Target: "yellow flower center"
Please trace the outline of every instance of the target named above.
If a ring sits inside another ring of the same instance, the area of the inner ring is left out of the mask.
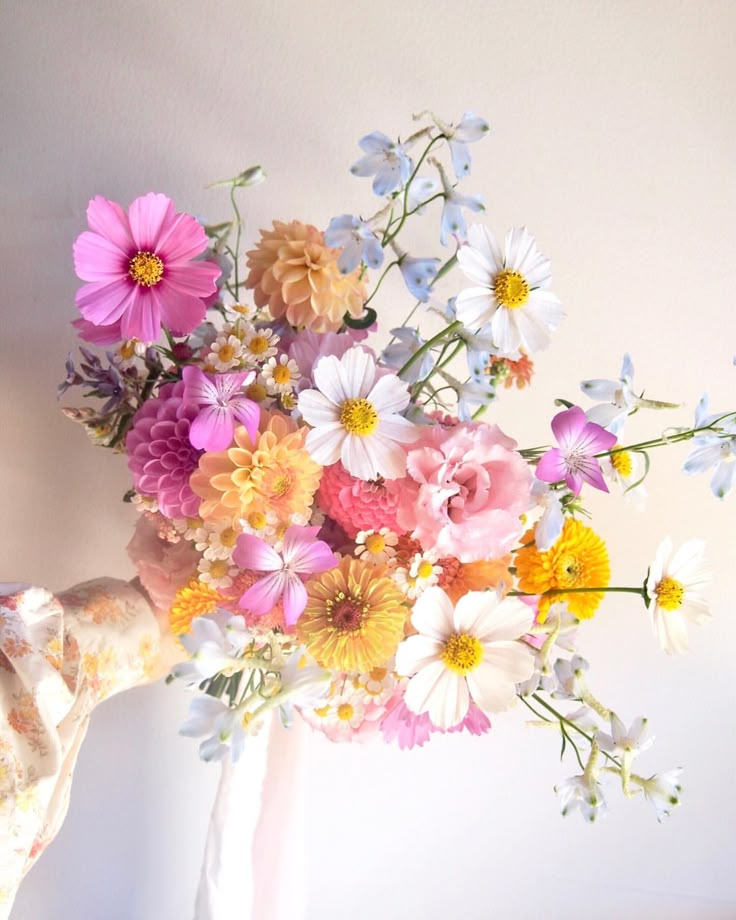
[[[372,554],[382,553],[386,545],[385,537],[378,533],[374,533],[367,536],[365,540],[365,546],[367,551]]]
[[[129,275],[137,284],[147,287],[152,287],[159,283],[163,277],[164,269],[163,261],[159,257],[153,253],[148,251],[138,251],[136,255],[131,258],[129,264]]]
[[[529,284],[519,272],[504,269],[495,277],[493,286],[495,297],[502,306],[511,309],[516,309],[527,303],[529,296]]]
[[[386,677],[388,672],[385,667],[373,667],[370,672],[370,678],[372,681],[379,682],[383,681]]]
[[[214,560],[211,564],[209,571],[211,576],[218,579],[227,575],[229,567],[229,562],[226,560]]]
[[[322,718],[326,717],[329,712],[330,706],[328,704],[321,707],[315,709],[314,712],[318,717]]]
[[[354,707],[349,703],[341,703],[337,708],[337,715],[340,720],[345,721],[349,721],[353,718],[354,714]]]
[[[610,454],[610,461],[613,468],[621,477],[626,478],[631,475],[633,468],[633,463],[631,455],[628,451],[621,450],[615,453]],[[617,443],[616,447],[620,447]]]
[[[252,354],[257,356],[265,353],[269,347],[269,341],[267,337],[262,335],[255,335],[250,341],[247,347]]]
[[[220,544],[225,547],[234,547],[238,538],[238,533],[231,527],[227,527],[219,535]]]
[[[129,360],[134,357],[135,353],[136,339],[132,339],[123,343],[120,349],[121,357],[125,360]]]
[[[291,476],[285,474],[275,478],[272,489],[273,494],[278,497],[282,497],[289,492],[292,484]]]
[[[431,577],[433,573],[433,567],[432,563],[427,560],[422,560],[418,567],[417,572],[417,579],[427,579]]]
[[[230,362],[233,358],[235,353],[235,349],[233,345],[229,343],[226,343],[221,345],[217,353],[220,361],[226,363]]]
[[[284,385],[289,383],[291,379],[291,372],[286,364],[279,364],[274,367],[273,374],[273,378],[276,383],[280,385]]]
[[[352,633],[360,630],[364,616],[368,609],[368,605],[363,604],[359,596],[347,595],[340,590],[333,599],[328,599],[325,603],[331,625],[339,633]]]
[[[685,588],[679,581],[669,576],[665,576],[658,584],[655,589],[655,594],[657,598],[657,603],[660,608],[669,611],[675,610],[681,607],[683,600]]]
[[[261,383],[251,383],[246,390],[246,396],[251,400],[255,402],[260,403],[266,399],[267,393],[266,389]]]
[[[483,651],[481,643],[476,637],[465,634],[453,634],[447,641],[441,657],[446,667],[455,674],[463,676],[475,670],[481,663],[483,656]]]
[[[581,560],[577,556],[570,554],[565,554],[558,559],[555,568],[557,583],[560,588],[567,588],[580,586],[584,576],[584,567]]]
[[[265,514],[259,511],[249,513],[246,519],[249,526],[254,530],[261,530],[265,528],[267,522]]]
[[[377,410],[368,400],[361,398],[347,399],[341,406],[340,417],[340,423],[349,433],[364,436],[372,434],[378,426],[379,418]]]

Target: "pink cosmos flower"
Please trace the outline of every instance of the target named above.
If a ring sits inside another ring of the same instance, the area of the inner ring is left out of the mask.
[[[423,746],[434,732],[453,733],[465,730],[474,735],[482,735],[491,729],[491,723],[487,716],[472,702],[463,721],[446,730],[434,725],[431,721],[428,713],[416,714],[410,711],[402,699],[381,721],[380,729],[385,741],[389,743],[396,740],[400,749],[410,749],[416,746]]]
[[[463,563],[502,557],[512,549],[523,529],[520,518],[531,506],[532,472],[523,459],[514,449],[517,443],[504,435],[496,425],[464,423],[448,429],[437,427],[425,428],[421,440],[407,454],[407,477],[401,483],[400,504],[397,516],[399,524],[420,542],[425,551],[436,553],[439,557],[454,556]]]
[[[190,442],[194,447],[215,452],[226,450],[232,444],[236,420],[245,426],[252,443],[256,443],[260,416],[260,406],[241,392],[242,387],[252,381],[256,371],[230,374],[207,375],[195,366],[188,365],[183,368],[182,375],[185,386],[184,403],[188,405],[192,404],[198,408],[198,412],[189,429]]]
[[[119,204],[98,196],[89,202],[87,218],[90,229],[79,236],[74,245],[75,271],[87,283],[77,291],[76,303],[85,319],[97,326],[114,326],[119,322],[122,338],[136,338],[148,343],[158,340],[162,323],[178,336],[189,333],[203,320],[206,310],[203,300],[215,291],[220,269],[213,261],[191,261],[208,247],[207,238],[201,225],[192,216],[175,212],[174,204],[166,195],[150,193],[133,201],[127,215]]]
[[[281,555],[263,540],[251,534],[240,534],[232,558],[240,568],[270,573],[248,588],[241,598],[239,604],[257,615],[266,615],[281,599],[283,606],[286,624],[290,626],[296,622],[306,606],[307,594],[304,584],[305,576],[325,571],[337,565],[338,559],[326,543],[316,539],[319,527],[304,527],[293,525],[286,530]]]
[[[550,424],[560,447],[549,449],[539,460],[536,470],[537,479],[547,482],[558,482],[564,479],[569,489],[578,496],[585,481],[599,490],[608,492],[599,463],[594,455],[599,452],[610,450],[616,442],[616,436],[597,424],[587,421],[584,411],[580,407],[574,406],[557,414]]]
[[[119,321],[108,326],[98,326],[81,317],[72,322],[72,326],[76,329],[80,339],[99,346],[114,344],[122,340],[121,325]]]

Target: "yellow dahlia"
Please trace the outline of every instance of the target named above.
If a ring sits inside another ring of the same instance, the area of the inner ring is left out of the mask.
[[[343,276],[336,263],[341,250],[326,247],[321,231],[297,221],[286,223],[274,220],[272,231],[261,230],[261,238],[254,249],[247,252],[247,263],[250,271],[245,284],[254,290],[254,300],[259,307],[268,307],[273,318],[285,317],[294,326],[302,326],[319,333],[338,331],[346,312],[355,318],[361,315],[367,294],[358,269]]]
[[[193,473],[190,482],[192,490],[203,499],[199,513],[204,520],[232,520],[270,513],[276,515],[280,522],[289,522],[294,514],[308,517],[320,479],[322,467],[313,461],[304,447],[307,429],[298,427],[292,419],[282,415],[261,412],[262,429],[254,445],[244,427],[238,425],[234,434],[236,446],[219,453],[206,453],[200,457],[198,470]]]
[[[169,623],[171,631],[174,635],[181,635],[189,632],[193,618],[213,613],[222,599],[220,593],[208,585],[195,579],[185,586],[179,589],[175,597],[169,612]]]
[[[551,603],[564,602],[572,614],[581,620],[592,617],[604,597],[603,592],[587,591],[566,594],[562,589],[583,589],[608,586],[610,579],[610,567],[607,549],[604,542],[594,531],[577,520],[568,518],[558,539],[549,550],[542,552],[533,543],[534,533],[530,529],[522,538],[522,548],[516,552],[515,561],[520,591],[543,595],[550,590],[561,592],[540,597],[539,605],[540,621],[544,622]]]
[[[366,672],[385,663],[395,652],[403,636],[404,625],[408,612],[402,593],[387,575],[388,567],[369,564],[344,556],[337,567],[313,577],[307,583],[308,602],[297,624],[297,636],[321,667],[347,672]]]

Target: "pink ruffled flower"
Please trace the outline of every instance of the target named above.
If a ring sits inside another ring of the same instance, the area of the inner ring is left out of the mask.
[[[255,376],[255,371],[230,374],[207,375],[193,365],[183,367],[182,375],[185,386],[184,399],[187,405],[192,404],[197,411],[189,433],[191,442],[194,447],[214,452],[224,451],[232,445],[236,420],[244,425],[252,443],[256,443],[261,407],[241,392],[243,386],[252,381]]]
[[[421,439],[407,454],[407,477],[400,482],[398,521],[404,531],[410,531],[426,551],[436,553],[439,557],[454,556],[463,563],[502,557],[512,549],[524,529],[519,517],[531,507],[532,472],[521,456],[515,452],[516,442],[504,435],[496,425],[465,423],[449,429],[426,428]]]
[[[248,609],[256,615],[264,615],[279,603],[283,604],[284,615],[287,626],[294,625],[306,606],[308,594],[303,582],[309,575],[325,571],[337,565],[338,559],[326,543],[316,539],[319,527],[291,526],[285,531],[282,554],[278,553],[263,540],[251,534],[240,534],[232,558],[239,568],[269,573],[249,587],[240,599],[240,606]]]
[[[324,468],[317,497],[318,504],[325,514],[337,522],[349,537],[353,538],[362,530],[379,530],[384,527],[396,533],[404,532],[397,520],[401,486],[405,480],[377,480],[365,481],[353,476],[339,462]]]
[[[584,411],[580,407],[574,406],[557,414],[550,423],[559,447],[550,449],[539,460],[536,471],[537,478],[543,481],[552,483],[564,480],[574,495],[578,496],[585,482],[602,491],[609,491],[604,479],[600,465],[594,454],[610,450],[615,445],[617,437],[596,423],[587,421]]]
[[[142,495],[156,498],[161,512],[169,518],[193,517],[197,515],[201,499],[189,487],[189,478],[197,467],[199,458],[203,452],[193,447],[189,438],[191,424],[197,415],[197,408],[184,402],[185,383],[179,382],[162,386],[157,398],[148,400],[136,414],[126,440],[129,467],[133,475],[134,487]]]
[[[198,561],[200,557],[189,541],[181,541],[174,543],[161,539],[155,522],[141,516],[138,520],[134,533],[127,547],[128,556],[134,564],[141,582],[148,593],[155,607],[164,612],[168,612],[178,590],[189,582],[196,571]]]
[[[203,320],[206,309],[203,300],[215,291],[221,268],[211,261],[192,261],[207,248],[208,242],[203,228],[192,216],[175,212],[174,204],[166,195],[150,193],[133,201],[127,214],[119,204],[98,196],[91,200],[87,210],[87,218],[90,229],[79,236],[74,245],[75,270],[82,280],[88,282],[77,292],[76,303],[83,317],[94,325],[107,327],[119,324],[123,338],[134,338],[149,343],[158,340],[162,323],[176,335],[188,334]]]
[[[380,729],[385,741],[389,743],[397,741],[400,749],[410,749],[416,746],[423,746],[434,732],[451,733],[467,731],[474,735],[482,735],[491,729],[491,723],[487,716],[473,703],[470,704],[467,714],[461,722],[445,730],[433,724],[430,719],[428,713],[416,714],[410,711],[402,699],[385,717],[381,722]]]

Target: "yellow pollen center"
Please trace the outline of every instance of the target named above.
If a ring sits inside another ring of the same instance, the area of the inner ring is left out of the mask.
[[[501,305],[510,309],[516,309],[527,303],[529,296],[529,284],[519,272],[508,270],[502,270],[494,279],[493,287],[495,296]]]
[[[633,464],[630,452],[622,450],[618,452],[610,454],[610,461],[613,468],[621,477],[626,478],[630,476],[633,468]],[[617,443],[616,447],[620,446]]]
[[[121,346],[120,351],[121,356],[124,360],[128,360],[132,358],[135,354],[135,349],[136,341],[137,340],[133,339],[126,342]]]
[[[269,346],[269,342],[267,337],[258,335],[251,339],[247,346],[250,352],[255,355],[261,355],[267,351]]]
[[[680,608],[682,604],[684,595],[684,586],[677,580],[669,576],[665,576],[655,588],[655,592],[658,606],[663,609],[669,611],[675,610]]]
[[[163,277],[164,269],[163,261],[159,257],[153,253],[148,251],[138,251],[136,255],[131,258],[129,264],[129,275],[137,284],[147,287],[152,287],[159,283]]]
[[[314,710],[315,714],[321,718],[326,717],[330,709],[329,705],[325,705]]]
[[[218,579],[227,575],[229,567],[229,562],[225,560],[216,560],[211,563],[209,571],[211,576]]]
[[[221,532],[219,537],[221,545],[225,547],[234,547],[237,541],[238,533],[233,528],[227,527]]]
[[[279,364],[273,369],[273,379],[277,384],[282,385],[289,383],[291,379],[291,372],[287,366]]]
[[[365,546],[367,551],[372,554],[377,554],[382,552],[385,548],[386,544],[385,537],[380,534],[369,534],[365,540]]]
[[[383,681],[386,677],[388,672],[386,668],[382,667],[373,667],[370,673],[370,680],[378,682]]]
[[[558,586],[562,588],[579,586],[583,577],[584,569],[582,563],[576,556],[568,554],[563,556],[559,559],[555,568],[557,578]]]
[[[267,393],[266,389],[262,384],[256,383],[252,383],[247,387],[246,392],[247,397],[251,400],[260,403],[266,399]]]
[[[463,676],[475,670],[481,663],[483,656],[483,650],[480,641],[473,636],[465,634],[453,634],[447,641],[441,657],[446,667],[455,674]]]
[[[433,567],[432,563],[426,560],[422,560],[418,567],[417,572],[417,579],[427,579],[431,577],[433,573]]]
[[[345,721],[349,721],[353,718],[354,714],[354,708],[351,704],[347,703],[343,703],[338,706],[337,711],[337,715],[340,720]]]
[[[262,512],[251,512],[247,517],[248,526],[255,530],[261,530],[265,527],[267,522],[265,514]]]
[[[360,398],[346,400],[342,405],[340,413],[340,423],[349,433],[361,436],[371,435],[376,429],[379,421],[378,413],[373,405],[368,400]]]
[[[234,346],[228,343],[221,345],[217,353],[220,361],[225,363],[229,362],[233,359],[235,352]]]
[[[283,497],[290,490],[292,483],[291,477],[287,475],[281,475],[274,480],[272,492],[279,497]]]

